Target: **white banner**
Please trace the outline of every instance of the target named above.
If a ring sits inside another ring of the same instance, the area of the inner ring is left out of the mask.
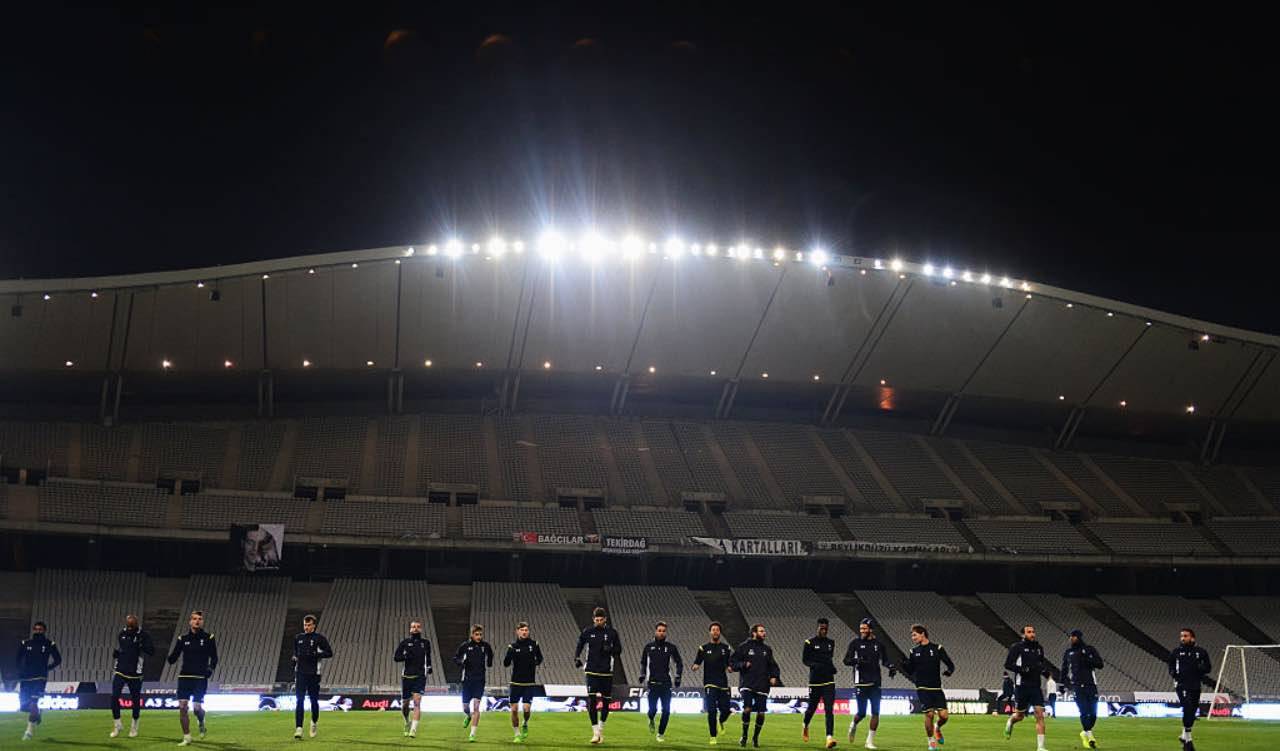
[[[803,542],[797,540],[743,539],[699,537],[691,537],[694,541],[720,550],[725,554],[741,556],[780,557],[800,557],[809,555]]]

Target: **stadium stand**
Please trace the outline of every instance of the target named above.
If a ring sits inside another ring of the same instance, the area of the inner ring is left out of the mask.
[[[461,507],[462,528],[463,536],[469,539],[489,539],[510,541],[514,533],[529,532],[562,535],[581,535],[582,531],[576,510],[531,504],[511,505],[497,505],[482,504]]]
[[[712,426],[712,433],[722,449],[743,490],[744,497],[736,500],[731,507],[787,510],[798,508],[798,499],[785,501],[772,497],[764,480],[746,445],[749,435],[743,425],[735,423],[715,422]]]
[[[861,460],[850,444],[844,430],[818,430],[819,437],[853,483],[862,497],[864,503],[859,507],[855,500],[855,508],[860,511],[891,513],[899,510],[893,501],[884,491]]]
[[[1175,524],[1162,520],[1150,520],[1122,522],[1104,521],[1089,522],[1083,525],[1113,551],[1122,555],[1168,556],[1187,555],[1218,556],[1219,552],[1197,528],[1186,524]]]
[[[122,481],[126,480],[130,446],[132,439],[132,427],[104,427],[92,424],[84,424],[81,428],[82,449],[81,466],[82,476],[91,479]]]
[[[325,418],[305,418],[300,422],[298,444],[296,449],[291,475],[295,477],[320,478],[346,480],[349,488],[361,488],[361,465],[363,453],[359,448],[365,446],[368,430],[369,419],[361,417],[329,417]]]
[[[669,498],[674,505],[680,502],[682,492],[724,492],[722,488],[715,490],[701,487],[694,480],[686,461],[686,454],[681,448],[669,423],[657,421],[642,421],[638,424],[646,446]],[[718,472],[713,476],[718,478]],[[720,482],[718,488],[724,485]]]
[[[1229,518],[1219,517],[1209,521],[1206,526],[1235,553],[1239,555],[1262,556],[1280,556],[1280,520],[1273,518]]]
[[[40,488],[39,514],[42,521],[125,526],[165,527],[170,493],[148,485],[60,479],[47,480]]]
[[[853,630],[839,618],[817,594],[807,589],[770,589],[733,587],[731,591],[748,625],[762,622],[767,628],[766,642],[772,645],[781,671],[781,682],[787,686],[805,686],[808,680],[808,669],[802,664],[803,642],[815,634],[817,617],[827,617],[830,622],[829,638],[836,642],[837,662],[843,657],[845,648],[853,636]]]
[[[1222,598],[1229,606],[1268,636],[1273,644],[1280,644],[1280,610],[1276,610],[1276,598],[1259,596],[1227,596]],[[1211,657],[1217,659],[1221,655],[1211,653]]]
[[[411,418],[405,417],[379,419],[376,426],[377,438],[373,478],[366,478],[362,490],[368,494],[382,496],[401,496],[404,488],[405,472],[405,461]]]
[[[67,473],[67,447],[69,443],[69,427],[66,423],[0,421],[0,467],[48,470],[51,475]]]
[[[1259,491],[1271,504],[1272,508],[1269,512],[1280,510],[1280,469],[1269,467],[1251,467],[1243,470],[1244,474]]]
[[[0,477],[0,518],[7,518],[9,514],[8,503],[8,484],[5,478]]]
[[[708,532],[698,514],[682,510],[664,509],[645,510],[639,509],[598,509],[592,512],[597,530],[600,534],[624,537],[645,537],[651,543],[679,545],[686,544],[688,536],[706,536]]]
[[[944,680],[943,687],[998,689],[1008,645],[1001,645],[957,610],[942,597],[935,593],[892,590],[857,590],[856,593],[880,625],[882,633],[888,633],[898,644],[909,645],[910,626],[918,621],[927,625],[931,640],[945,647],[956,664],[955,676]],[[909,682],[900,687],[910,687]]]
[[[447,529],[447,509],[443,505],[428,503],[420,499],[375,499],[349,495],[345,500],[325,503],[320,531],[325,534],[405,538],[412,537],[437,539],[445,536]]]
[[[962,550],[968,550],[971,546],[949,520],[925,516],[845,516],[842,520],[856,540],[896,544],[909,543],[952,545]]]
[[[1056,555],[1098,555],[1100,551],[1072,525],[1064,521],[1017,518],[986,518],[967,518],[962,522],[982,543],[991,552],[1009,552],[1023,554]]]
[[[1129,495],[1137,501],[1152,515],[1163,516],[1167,513],[1165,503],[1202,503],[1203,499],[1172,463],[1166,461],[1102,455],[1093,455],[1092,460]]]
[[[488,465],[484,444],[484,424],[480,417],[459,415],[423,415],[421,424],[418,492],[425,495],[431,483],[470,484],[478,486],[481,497],[488,497]]]
[[[1103,657],[1104,668],[1096,673],[1096,679],[1104,691],[1136,691],[1157,690],[1157,679],[1162,689],[1168,680],[1158,680],[1168,674],[1158,660],[1097,622],[1082,624],[1069,604],[1056,595],[1023,595],[1007,593],[978,593],[978,597],[1013,631],[1020,634],[1024,624],[1036,626],[1038,640],[1044,648],[1046,656],[1056,668],[1061,668],[1061,657],[1069,642],[1068,634],[1077,627],[1085,633],[1085,642],[1097,648]],[[1057,598],[1051,617],[1037,607],[1036,603],[1049,603],[1051,598]]]
[[[726,481],[714,458],[706,435],[701,424],[689,422],[673,422],[668,426],[675,440],[675,444],[683,457],[683,461],[689,472],[691,486],[681,489],[702,492],[722,493],[727,496],[731,495]]]
[[[237,487],[242,490],[279,490],[282,488],[268,488],[273,468],[283,446],[286,427],[283,422],[259,422],[244,423],[241,430],[240,460]]]
[[[829,496],[842,497],[846,495],[842,485],[819,454],[814,442],[813,429],[808,426],[780,423],[749,423],[747,427],[773,477],[780,487],[789,508],[798,508],[803,496]]]
[[[918,511],[923,509],[922,501],[926,499],[962,500],[963,496],[936,464],[920,446],[913,435],[873,431],[854,431],[854,435],[902,497],[907,500],[912,510]]]
[[[610,450],[620,473],[627,504],[646,506],[655,504],[655,498],[644,473],[639,454],[641,450],[640,442],[639,423],[632,420],[604,420],[603,426]],[[678,502],[680,497],[676,495],[674,501]]]
[[[422,620],[424,636],[431,640],[434,672],[426,678],[428,685],[441,686],[445,684],[445,676],[426,583],[419,581],[356,579],[336,579],[333,584],[323,611],[319,629],[330,640],[335,656],[322,667],[326,685],[337,691],[370,688],[375,691],[399,690],[402,666],[392,660],[396,644],[408,635],[408,625],[411,620]]]
[[[493,420],[498,442],[498,457],[508,499],[519,501],[528,501],[533,500],[529,481],[524,442],[521,438],[521,427],[519,418],[507,416],[495,416]]]
[[[501,666],[502,653],[497,645],[505,645],[517,622],[524,621],[530,623],[531,637],[539,643],[546,660],[538,672],[540,682],[577,685],[583,682],[583,673],[574,668],[571,657],[579,634],[584,626],[575,624],[559,587],[552,584],[474,582],[472,590],[471,622],[484,625],[496,651],[494,666],[486,675],[487,685],[500,686],[508,684],[510,670]],[[638,645],[628,644],[624,639],[622,659],[625,663],[637,654]],[[450,657],[457,644],[447,645],[447,653]]]
[[[152,481],[165,472],[194,473],[201,479],[201,487],[217,487],[221,482],[228,437],[226,426],[178,423],[147,423],[141,426],[141,450],[138,476],[141,481]]]
[[[638,684],[638,668],[644,645],[653,640],[656,621],[661,620],[668,624],[668,640],[678,647],[685,664],[685,686],[701,686],[701,677],[688,671],[699,646],[708,640],[707,629],[709,618],[686,587],[674,586],[621,586],[605,586],[605,598],[612,625],[617,629],[624,648],[623,658],[628,678]]]
[[[988,513],[1001,514],[1013,513],[1014,509],[1010,505],[991,484],[983,474],[963,452],[955,440],[929,436],[927,440],[936,453],[972,492]]]
[[[261,524],[276,523],[285,525],[287,531],[303,531],[305,525],[309,501],[282,495],[264,495],[248,493],[214,492],[188,496],[183,499],[182,525],[186,528],[227,530],[233,524],[257,523]]]
[[[1020,446],[970,441],[968,447],[990,472],[1031,512],[1038,512],[1041,501],[1074,501],[1078,500],[1060,481],[1033,456],[1030,449]]]
[[[1270,512],[1244,485],[1234,467],[1207,467],[1196,465],[1187,467],[1190,472],[1230,515],[1255,516],[1266,514]]]
[[[829,517],[798,513],[744,512],[728,512],[723,515],[732,536],[742,538],[790,539],[806,541],[833,541],[841,539],[832,526]]]
[[[275,679],[288,605],[289,579],[277,577],[217,576],[195,575],[192,579],[178,616],[178,623],[173,642],[157,649],[169,649],[187,629],[187,616],[195,609],[205,613],[205,630],[214,636],[218,642],[219,664],[210,683],[223,687],[239,685],[252,686],[271,685]],[[176,683],[180,662],[173,665],[165,664],[161,680],[166,683]]]
[[[99,691],[110,688],[116,634],[122,628],[126,614],[136,614],[141,620],[144,610],[145,576],[139,573],[100,571],[40,570],[36,571],[32,617],[33,622],[39,619],[47,624],[49,638],[57,644],[64,663],[51,675],[56,682],[95,681]],[[156,651],[164,649],[166,645],[156,644]]]
[[[593,418],[578,416],[556,416],[538,415],[533,418],[534,440],[538,446],[538,455],[543,481],[544,492],[548,501],[555,501],[557,488],[595,488],[608,492],[608,481],[600,444],[595,432]]]
[[[1176,645],[1180,629],[1189,624],[1195,628],[1198,645],[1206,649],[1216,666],[1221,659],[1226,646],[1230,644],[1246,644],[1251,643],[1221,624],[1194,600],[1173,596],[1149,595],[1103,595],[1098,598],[1140,630],[1162,645],[1168,645],[1171,650]],[[1249,677],[1252,691],[1270,696],[1280,695],[1280,670],[1252,671]]]
[[[1078,454],[1063,452],[1045,452],[1048,459],[1072,482],[1096,502],[1107,515],[1121,517],[1132,516],[1133,512],[1128,507],[1082,460]]]

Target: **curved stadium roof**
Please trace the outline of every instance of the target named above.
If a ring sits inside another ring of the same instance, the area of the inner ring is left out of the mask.
[[[713,246],[558,246],[558,258],[509,246],[394,247],[297,257],[212,268],[110,277],[0,282],[0,373],[37,375],[51,371],[153,373],[187,374],[256,371],[401,369],[442,374],[534,372],[628,381],[639,386],[704,382],[713,388],[734,379],[744,388],[842,390],[874,401],[916,394],[1037,409],[1075,407],[1134,414],[1179,415],[1265,422],[1280,420],[1280,337],[1227,327],[1035,283],[887,259]]]

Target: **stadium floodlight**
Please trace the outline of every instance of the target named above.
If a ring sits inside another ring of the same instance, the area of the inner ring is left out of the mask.
[[[715,243],[711,243],[706,246],[706,251],[707,255],[712,256],[717,256],[719,251],[718,247]]]
[[[624,258],[628,260],[634,260],[638,259],[643,255],[644,243],[639,237],[633,234],[628,234],[622,244]]]
[[[401,259],[398,258],[394,260],[395,265],[401,265]]]
[[[815,373],[812,377],[815,382],[820,381],[821,379],[820,375]]]
[[[72,360],[66,360],[64,364],[67,368],[73,367],[74,363]]]
[[[358,268],[358,263],[354,263],[354,261],[351,265],[351,268],[356,269]]]
[[[711,376],[715,376],[717,375],[717,371],[713,369],[714,370],[710,370],[710,374]]]
[[[1106,313],[1106,317],[1110,318],[1113,317],[1114,317],[1114,313],[1110,311],[1109,311]]]
[[[309,368],[312,364],[310,360],[305,358],[302,362],[302,366],[305,368]]]
[[[433,361],[430,359],[426,359],[424,362],[424,366],[429,368],[433,366]]]
[[[1074,307],[1073,303],[1069,302],[1067,303],[1066,304],[1066,308],[1070,309]]]
[[[265,273],[261,276],[262,280],[268,280],[270,277],[270,275]]]
[[[1000,286],[1004,288],[1008,288],[1012,286],[1012,281],[1006,276],[1001,278],[1000,282]]]
[[[867,274],[867,270],[864,268],[862,269],[860,269],[860,275],[864,276]]]
[[[234,367],[234,362],[228,359],[224,361],[223,365],[225,369],[229,369]]]
[[[456,238],[451,238],[445,245],[445,255],[456,260],[462,253],[463,247],[461,242]]]
[[[495,258],[499,258],[507,252],[507,243],[501,236],[495,236],[489,239],[487,249],[489,254]]]
[[[1066,398],[1065,395],[1060,394],[1058,397],[1058,400],[1061,401],[1065,401]]]
[[[1194,404],[1190,404],[1185,408],[1186,414],[1194,414],[1196,410],[1196,406]]]
[[[367,360],[366,362],[366,366],[369,367],[373,367],[376,363],[372,360]]]
[[[762,247],[756,247],[753,254],[753,257],[758,260],[763,259],[764,255],[764,251]]]
[[[685,246],[682,240],[678,236],[674,236],[667,239],[663,247],[664,253],[671,258],[677,258],[684,252]]]
[[[564,238],[555,229],[546,229],[539,238],[538,247],[538,252],[545,260],[554,261],[563,253],[566,246]]]
[[[411,257],[415,255],[415,248],[411,246],[407,248],[404,254],[407,257]]]
[[[473,255],[478,254],[481,249],[480,243],[473,243],[471,247],[471,251]]]
[[[883,265],[882,260],[877,258],[878,259],[874,259],[873,264],[875,269],[879,270],[883,269]]]
[[[93,299],[97,299],[99,297],[99,293],[95,291],[94,291],[90,293],[90,297]]]
[[[943,277],[947,279],[951,279],[954,275],[954,270],[949,266],[945,266],[942,272]]]
[[[524,244],[521,240],[517,240],[512,243],[512,250],[517,254],[522,254],[525,248]]]
[[[1127,400],[1120,400],[1119,405],[1122,409],[1123,408],[1127,407]]]
[[[596,365],[594,369],[598,372],[603,371],[603,366],[601,365]]]
[[[1024,281],[1021,285],[1021,289],[1024,291],[1030,291],[1031,287],[1030,287],[1029,283]]]
[[[543,364],[543,368],[546,369],[550,369],[552,365],[550,361],[544,361]]]
[[[932,276],[935,272],[935,267],[930,263],[926,263],[922,268],[923,273],[927,276]]]
[[[879,384],[882,386],[886,386],[887,384],[887,380],[883,378],[879,380]]]
[[[483,366],[483,362],[478,360],[475,364],[476,369],[477,368],[482,368]]]
[[[761,378],[763,379],[767,379],[770,377],[769,376],[768,372],[762,372],[761,374]]]
[[[984,273],[981,278],[981,282],[984,284],[990,284],[992,280],[992,276],[988,273]]]
[[[162,359],[162,369],[166,370],[172,368],[172,362],[167,359]]]
[[[962,274],[962,280],[966,282],[972,282],[973,279],[971,271],[965,270]]]
[[[595,230],[588,230],[582,237],[580,241],[579,246],[583,259],[589,263],[596,263],[602,260],[609,246],[607,241]]]
[[[310,275],[314,275],[315,273],[315,269],[313,268],[309,268],[308,270],[308,274]]]
[[[198,281],[196,285],[197,289],[203,289],[205,285],[203,281]],[[48,299],[48,295],[46,295],[44,299]]]
[[[438,254],[438,247],[433,244],[428,246],[426,251],[428,256],[434,256]]]
[[[648,371],[651,375],[652,374],[656,373],[656,367],[652,365],[648,367]]]
[[[776,247],[773,252],[772,257],[774,261],[781,261],[785,260],[786,256],[786,251],[780,247]]]
[[[829,257],[828,253],[823,248],[816,248],[810,251],[809,259],[812,264],[819,266],[824,266],[828,263]]]
[[[701,255],[702,250],[702,246],[698,243],[694,243],[689,248],[691,255],[697,256]]]

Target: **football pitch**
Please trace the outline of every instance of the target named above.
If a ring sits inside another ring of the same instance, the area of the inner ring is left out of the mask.
[[[509,714],[490,712],[482,716],[477,742],[468,743],[461,713],[425,715],[416,740],[403,737],[401,716],[396,712],[323,713],[318,738],[294,741],[292,715],[279,712],[253,713],[209,713],[207,738],[192,746],[210,751],[256,751],[260,749],[415,748],[535,748],[539,749],[590,748],[590,727],[584,714],[537,713],[532,717],[528,739],[520,747],[512,743]],[[181,738],[176,711],[143,712],[140,737],[108,739],[112,719],[105,709],[66,712],[47,712],[33,742],[21,742],[26,716],[11,712],[0,717],[0,749],[43,748],[92,749],[173,749]],[[702,716],[673,716],[663,744],[655,743],[642,713],[613,713],[606,727],[604,749],[708,749],[707,726]],[[1178,720],[1120,718],[1101,719],[1095,731],[1101,749],[1109,751],[1180,751]],[[945,749],[998,749],[1035,751],[1034,726],[1029,720],[1017,726],[1011,742],[1002,737],[1004,717],[956,716],[945,726]],[[1197,751],[1236,751],[1280,748],[1280,722],[1217,720],[1196,722],[1195,739]],[[762,749],[821,749],[824,740],[821,716],[814,718],[812,740],[802,743],[800,715],[771,715],[761,736]],[[875,744],[881,749],[927,749],[920,716],[882,718]],[[1051,751],[1081,748],[1078,723],[1073,719],[1048,720],[1046,747]],[[741,723],[735,714],[722,733],[718,749],[737,749]],[[836,717],[836,735],[840,748],[862,749],[866,730],[860,725],[856,744],[850,745],[845,737],[848,717]]]

